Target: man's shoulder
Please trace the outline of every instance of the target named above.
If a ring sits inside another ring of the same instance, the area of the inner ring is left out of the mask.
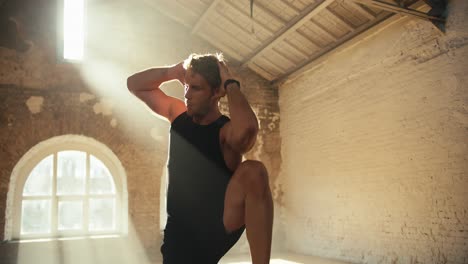
[[[184,112],[180,114],[170,123],[170,130],[173,131],[179,131],[179,132],[184,130],[189,129],[190,123],[190,119],[186,112]]]
[[[173,121],[171,122],[171,126],[178,123],[182,122],[187,119],[188,116],[186,111],[181,113],[176,117],[175,117]]]

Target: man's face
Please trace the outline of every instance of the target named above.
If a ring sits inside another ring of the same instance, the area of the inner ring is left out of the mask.
[[[203,116],[207,114],[210,110],[212,106],[212,101],[213,91],[204,77],[197,73],[195,73],[189,69],[186,71],[185,80],[185,101],[187,108],[187,112],[189,116]]]

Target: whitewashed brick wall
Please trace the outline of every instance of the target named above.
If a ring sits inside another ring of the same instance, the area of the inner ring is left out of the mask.
[[[280,86],[280,130],[282,141],[282,168],[280,176],[284,190],[284,223],[287,249],[297,252],[363,263],[468,263],[468,0],[450,1],[446,35],[442,34],[428,22],[414,19],[404,19],[361,41],[352,47],[331,56],[319,66]]]

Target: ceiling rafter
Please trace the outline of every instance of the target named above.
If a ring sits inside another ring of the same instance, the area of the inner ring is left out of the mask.
[[[263,57],[258,58],[259,61],[263,60],[270,69],[276,71],[276,74],[278,74],[285,71],[287,69],[283,68],[274,62],[269,58],[265,56],[261,56]]]
[[[367,18],[367,19],[371,20],[375,19],[375,15],[372,12],[358,4],[353,1],[347,1],[346,3],[356,9],[361,14]]]
[[[236,6],[235,6],[228,4],[228,5],[237,15],[242,17],[242,18],[247,20],[251,20],[250,16],[246,14]],[[274,35],[274,31],[268,28],[264,25],[261,23],[257,21],[255,21],[255,17],[254,16],[255,27],[258,26],[264,31],[268,32],[270,35]]]
[[[393,15],[397,13],[414,16],[428,20],[438,19],[443,20],[442,14],[431,11],[435,8],[427,1],[446,1],[439,0],[309,0],[309,4],[300,9],[290,9],[294,3],[285,0],[259,1],[254,1],[254,12],[252,17],[246,4],[233,0],[216,0],[204,1],[204,5],[187,5],[183,9],[179,9],[180,2],[175,1],[155,0],[163,2],[153,6],[186,26],[193,36],[197,35],[222,51],[228,56],[235,60],[236,65],[250,68],[273,82],[280,82],[298,75],[318,65],[327,59],[329,55],[357,43],[364,37],[375,33],[373,27],[378,28],[406,16]],[[433,8],[430,12],[424,13],[429,7]],[[142,0],[148,3],[152,0]]]
[[[292,10],[297,14],[295,15],[299,15],[300,13],[300,9],[299,9],[296,7],[287,2],[280,0],[279,0],[280,2]]]
[[[422,19],[428,20],[432,20],[444,22],[445,20],[444,18],[433,16],[426,13],[400,6],[377,0],[351,0],[353,1],[361,3],[361,4],[376,7],[383,10],[395,13],[403,14],[408,15]]]
[[[264,78],[269,80],[274,79],[274,75],[261,67],[258,65],[254,63],[252,63],[248,66],[256,72],[260,74]]]
[[[274,13],[266,7],[262,5],[256,1],[254,1],[254,12],[256,8],[267,14],[267,15],[271,17],[281,24],[284,25],[288,22],[286,21],[280,17],[276,14]]]
[[[322,24],[320,21],[316,20],[311,20],[310,23],[314,25],[325,35],[329,38],[335,41],[339,38],[328,29],[323,25]]]
[[[292,69],[278,77],[273,81],[279,81],[284,79],[288,76],[293,73],[315,60],[324,55],[330,52],[334,49],[343,44],[347,41],[353,38],[371,27],[383,21],[393,15],[388,13],[380,13],[374,20],[359,27],[355,30],[344,36],[337,41],[328,46],[301,63]]]
[[[373,20],[358,27],[354,31],[347,34],[341,38],[336,42],[326,48],[315,54],[305,61],[297,65],[297,66],[276,78],[273,82],[281,82],[285,80],[290,75],[294,74],[307,65],[318,59],[323,56],[331,52],[361,34],[373,27],[376,26],[386,20],[395,15],[395,13],[381,12]],[[415,1],[417,2],[410,7],[416,10],[424,5],[424,3],[419,2]]]
[[[285,55],[284,54],[282,51],[278,50],[277,50],[274,48],[273,47],[271,51],[275,53],[275,54],[283,59],[283,60],[288,62],[288,63],[293,65],[296,64],[292,59]]]
[[[235,27],[241,32],[243,33],[244,37],[248,38],[251,41],[255,43],[255,45],[260,45],[261,43],[261,41],[255,37],[252,33],[245,28],[238,25],[232,19],[228,17],[224,17],[225,20],[230,26]]]
[[[300,53],[301,54],[303,58],[307,58],[309,57],[309,53],[308,55],[307,52],[304,51],[295,44],[290,41],[286,39],[285,38],[284,43],[285,43],[292,49],[298,53]]]
[[[252,49],[247,43],[240,41],[232,41],[232,37],[230,33],[225,30],[225,28],[218,24],[210,24],[208,25],[207,26],[207,31],[213,33],[215,34],[213,35],[219,36],[220,39],[225,41],[226,42],[236,44],[234,45],[228,45],[233,49],[239,49],[245,54],[249,53],[247,52]]]
[[[302,26],[314,16],[333,2],[336,0],[321,0],[307,7],[302,14],[298,16],[288,23],[284,28],[274,35],[272,39],[265,42],[265,44],[256,49],[243,63],[242,61],[242,66],[246,66],[255,59],[260,56],[267,50],[268,50],[282,40],[292,32],[293,32]]]
[[[214,0],[204,12],[197,21],[193,27],[191,31],[191,34],[195,34],[198,30],[201,24],[205,21],[208,16],[214,9],[222,0]]]
[[[225,50],[227,54],[231,56],[238,61],[242,61],[242,55],[235,51],[235,49],[224,44],[219,41],[214,40],[210,39],[206,34],[202,34],[199,30],[201,25],[206,22],[209,15],[213,13],[218,4],[219,4],[224,0],[214,0],[197,21],[196,24],[192,27],[191,34],[197,34],[212,44],[223,50]],[[234,6],[228,3],[225,3],[239,14],[245,18],[251,19],[248,16],[239,10]],[[258,23],[255,25],[259,25],[262,29],[271,34],[273,34],[273,32],[262,25]],[[258,43],[261,43],[253,37],[251,39]],[[244,33],[249,34],[245,29],[241,28]],[[230,19],[226,19],[229,23],[234,24]]]
[[[314,46],[318,49],[321,49],[325,46],[315,40],[307,34],[301,29],[296,29],[297,33],[301,35],[300,36],[308,41]]]
[[[353,31],[354,29],[354,28],[351,23],[350,24],[347,20],[337,13],[331,10],[327,9],[325,9],[339,21],[340,25],[344,26],[348,31]]]
[[[267,14],[281,25],[285,25],[286,22],[281,18],[276,15],[275,15],[269,10],[262,6],[258,5],[258,3],[254,2],[254,8],[257,8]],[[245,18],[249,20],[251,20],[252,19],[249,15],[245,13],[238,7],[229,2],[226,2],[226,4],[234,10],[235,10]],[[257,21],[256,24],[256,25],[260,25],[264,28],[266,29],[266,26]],[[267,29],[271,34],[272,36],[274,33],[274,31]],[[253,19],[255,19],[255,15],[254,17]]]
[[[285,39],[285,41],[284,42],[297,52],[301,54],[303,58],[304,59],[305,59],[309,58],[309,54],[308,54],[295,44],[290,42],[289,40]]]

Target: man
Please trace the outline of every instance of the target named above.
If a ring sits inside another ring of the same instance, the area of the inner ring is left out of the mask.
[[[168,220],[165,228],[163,245],[161,249],[164,264],[215,264],[235,244],[246,228],[253,264],[269,263],[271,247],[273,214],[273,207],[267,172],[263,164],[257,161],[242,161],[242,155],[253,147],[258,130],[258,123],[255,115],[241,91],[239,82],[234,80],[221,55],[204,55],[192,54],[186,61],[172,66],[147,69],[130,76],[127,81],[128,89],[156,113],[171,122],[168,166],[169,180],[167,199]],[[165,94],[160,88],[160,84],[172,80],[177,80],[185,86],[185,102]],[[218,106],[220,98],[227,95],[230,119],[220,113]]]

